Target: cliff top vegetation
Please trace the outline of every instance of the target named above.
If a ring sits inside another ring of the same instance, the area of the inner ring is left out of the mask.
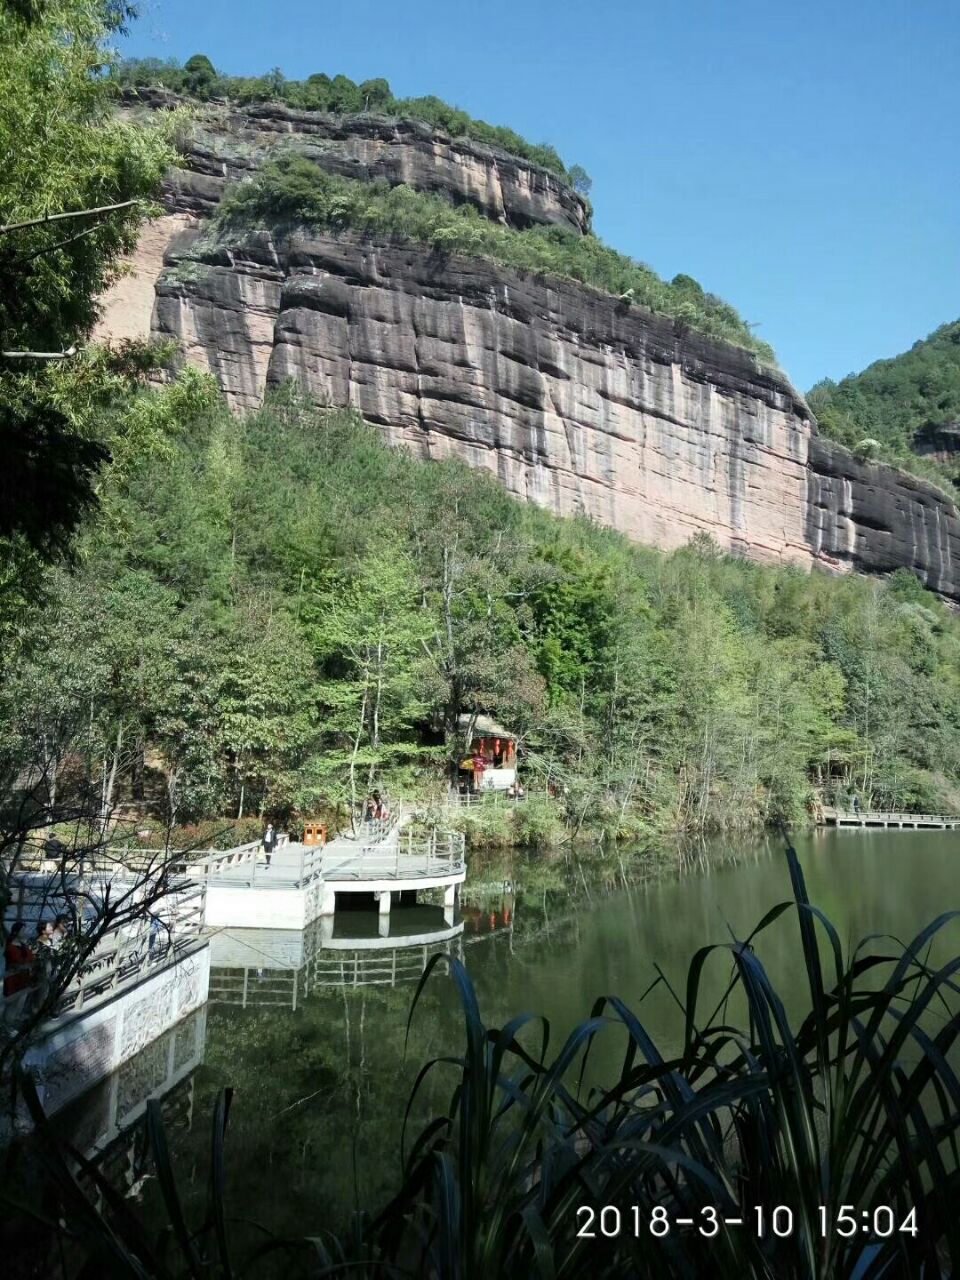
[[[939,430],[960,424],[960,320],[943,325],[901,355],[875,362],[858,374],[850,374],[838,383],[826,378],[811,389],[808,399],[824,434],[856,450],[870,450],[882,459],[904,465],[943,484],[952,484],[954,497],[960,484],[960,456],[947,463],[917,456],[916,449]]]
[[[483,257],[523,270],[553,274],[587,284],[628,302],[648,307],[701,332],[752,351],[769,363],[776,363],[772,348],[754,335],[735,309],[685,274],[664,282],[653,269],[607,246],[594,235],[581,236],[558,226],[539,226],[518,230],[487,220],[469,204],[453,207],[440,196],[416,191],[404,185],[391,187],[385,180],[366,182],[329,174],[303,155],[288,153],[267,164],[252,181],[236,184],[226,192],[218,217],[222,232],[264,223],[278,229],[299,224],[317,228],[348,229],[414,240],[444,251]]]
[[[368,79],[358,84],[344,75],[313,74],[304,80],[288,80],[278,68],[260,77],[227,76],[217,71],[208,57],[198,53],[181,66],[178,62],[153,58],[124,60],[111,75],[120,88],[163,87],[173,92],[203,101],[225,99],[243,104],[275,101],[299,109],[345,114],[371,112],[424,121],[454,136],[465,136],[538,164],[574,185],[585,196],[589,188],[589,179],[579,165],[568,170],[555,148],[547,144],[532,144],[507,126],[491,125],[432,95],[413,98],[396,98],[386,78]]]

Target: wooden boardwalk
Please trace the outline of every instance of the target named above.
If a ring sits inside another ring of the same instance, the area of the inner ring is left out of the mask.
[[[820,825],[848,828],[888,828],[922,830],[951,830],[960,829],[960,815],[925,814],[861,810],[858,812],[824,808]]]

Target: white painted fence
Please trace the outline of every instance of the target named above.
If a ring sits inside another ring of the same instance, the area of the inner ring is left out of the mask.
[[[51,1011],[51,1018],[60,1018],[70,1013],[79,1013],[115,997],[118,993],[142,983],[155,972],[172,964],[205,944],[201,937],[203,922],[205,892],[203,886],[183,881],[158,902],[150,915],[105,934],[95,949],[84,961]],[[33,938],[26,938],[36,957],[31,975],[34,980],[30,986],[2,999],[0,1003],[0,1023],[12,1028],[24,1020],[56,979],[58,967],[70,964],[70,949],[74,944],[69,938],[57,951],[35,945]],[[29,897],[21,903],[29,910]]]

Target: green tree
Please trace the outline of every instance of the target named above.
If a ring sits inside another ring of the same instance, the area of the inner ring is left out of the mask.
[[[137,230],[171,156],[165,124],[147,129],[121,120],[111,109],[111,84],[102,72],[111,60],[105,48],[131,10],[110,0],[52,0],[33,8],[5,5],[0,9],[0,152],[5,157],[0,178],[0,448],[5,460],[0,488],[0,579],[11,587],[0,599],[0,608],[31,575],[33,563],[63,554],[83,514],[95,501],[95,477],[108,455],[95,436],[95,420],[104,407],[96,393],[101,367],[87,360],[81,348],[97,315],[97,299],[116,271],[122,254],[133,247]]]
[[[425,646],[431,673],[431,693],[440,713],[451,776],[467,745],[459,726],[461,715],[485,712],[501,716],[514,731],[528,729],[542,717],[545,689],[531,650],[522,642],[525,607],[538,575],[527,578],[528,555],[515,527],[510,538],[510,502],[491,484],[474,484],[468,470],[451,466],[422,497],[414,514],[413,538],[418,569],[423,585],[423,603],[429,617],[430,634]],[[500,524],[498,508],[506,518]]]
[[[184,66],[184,88],[190,93],[202,98],[210,96],[211,91],[218,77],[214,65],[206,55],[200,54],[195,54],[188,59]]]
[[[359,94],[363,103],[363,110],[370,111],[387,110],[391,105],[393,98],[389,83],[386,79],[378,78],[361,82],[359,86]]]
[[[584,168],[578,164],[573,164],[568,171],[568,180],[578,194],[584,197],[588,197],[592,189],[592,179]]]
[[[427,714],[424,646],[430,634],[428,620],[417,605],[423,591],[412,563],[405,557],[377,546],[366,556],[353,576],[332,575],[309,591],[302,614],[323,677],[318,688],[327,746],[314,765],[312,780],[314,794],[337,803],[349,803],[351,815],[356,812],[361,788],[368,790],[377,782],[389,784],[398,767],[425,753],[415,728]]]
[[[310,654],[294,622],[284,611],[274,611],[273,602],[251,601],[237,619],[237,631],[230,638],[230,652],[219,674],[218,700],[223,722],[223,743],[229,755],[238,819],[254,806],[261,815],[268,811],[280,813],[290,809],[295,795],[297,767],[302,763],[312,739],[315,720],[315,695]]]

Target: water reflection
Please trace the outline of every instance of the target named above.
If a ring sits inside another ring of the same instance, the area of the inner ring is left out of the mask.
[[[223,1085],[237,1088],[229,1135],[228,1190],[234,1204],[257,1204],[258,1216],[281,1232],[345,1219],[354,1208],[377,1206],[395,1187],[405,1105],[419,1068],[429,1059],[459,1052],[464,1022],[452,982],[428,981],[408,1033],[413,982],[435,951],[461,957],[475,983],[483,1016],[493,1026],[526,1009],[543,1014],[551,1023],[551,1054],[600,995],[616,993],[635,1009],[665,1054],[683,1033],[676,1000],[664,983],[649,991],[659,968],[681,993],[690,956],[702,945],[745,936],[771,907],[791,896],[780,840],[717,840],[660,850],[578,851],[473,859],[459,918],[452,926],[438,907],[396,908],[385,939],[375,911],[338,912],[333,929],[321,922],[303,932],[225,930],[214,937],[205,1065],[190,1081],[189,1101],[176,1084],[166,1096],[178,1126],[170,1143],[184,1167],[205,1169],[212,1101]],[[910,936],[941,911],[960,904],[960,838],[954,833],[830,832],[797,840],[811,898],[835,922],[844,943],[876,931]],[[757,945],[790,1008],[806,999],[796,960],[796,916],[786,915]],[[86,1149],[109,1147],[127,1184],[134,1186],[143,1162],[132,1132],[113,1148],[106,1125],[86,1114]],[[440,1073],[429,1078],[409,1133],[446,1103],[453,1076]],[[597,1072],[618,1071],[623,1049],[615,1030],[599,1038],[593,1059]],[[137,1087],[144,1098],[159,1084],[145,1064]],[[137,1111],[113,1106],[115,1133],[126,1116]],[[193,1110],[198,1118],[192,1129],[183,1126]],[[198,1181],[196,1212],[203,1212]]]
[[[304,930],[221,929],[210,938],[211,964],[209,999],[212,1005],[281,1006],[295,1010],[301,1002],[319,989],[383,985],[391,987],[418,980],[433,955],[462,957],[463,920],[455,920],[450,912],[427,904],[397,907],[386,922],[373,911],[345,910],[314,922]]]

